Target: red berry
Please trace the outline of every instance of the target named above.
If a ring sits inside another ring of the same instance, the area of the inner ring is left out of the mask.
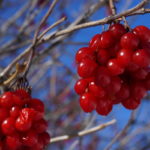
[[[95,79],[95,81],[96,85],[104,87],[108,86],[111,81],[110,73],[108,69],[105,67],[99,67],[96,74]]]
[[[106,94],[104,90],[101,86],[98,86],[94,83],[96,82],[90,82],[89,85],[89,91],[96,97],[101,97],[99,98],[104,97],[105,93]]]
[[[126,67],[130,62],[132,57],[133,52],[131,50],[127,49],[122,49],[118,52],[117,56],[117,60],[120,66],[121,65],[122,67]]]
[[[10,111],[10,116],[14,118],[18,117],[20,113],[20,108],[17,106],[15,106],[11,108]]]
[[[15,126],[17,130],[23,132],[28,131],[31,127],[32,123],[31,120],[28,119],[27,121],[27,119],[20,116],[21,117],[18,117],[16,121]]]
[[[81,94],[85,93],[86,88],[88,87],[88,83],[89,83],[87,79],[81,79],[77,81],[74,87],[75,90],[77,94],[81,95]]]
[[[75,58],[77,63],[80,63],[83,59],[88,58],[92,60],[96,59],[95,58],[95,55],[93,49],[94,48],[84,47],[80,49],[79,49],[77,53],[76,54]]]
[[[13,134],[15,135],[7,136],[6,139],[6,143],[9,149],[16,150],[21,146],[21,143],[20,138],[18,134]]]
[[[133,33],[139,37],[143,44],[145,44],[150,43],[150,31],[147,27],[143,26],[137,26],[137,27],[133,29]]]
[[[139,38],[134,34],[130,32],[129,32],[125,34],[121,37],[121,42],[120,40],[122,48],[129,49],[133,50],[138,48],[139,42]]]
[[[138,100],[143,98],[146,94],[146,90],[144,85],[141,83],[136,83],[132,85],[131,88],[132,95],[134,98],[134,99]]]
[[[105,98],[101,99],[100,99],[97,104],[96,109],[96,110],[98,114],[106,116],[107,115],[111,112],[112,108],[112,103],[109,99]]]
[[[112,33],[110,31],[106,31],[101,34],[100,43],[100,47],[103,48],[107,48],[111,47],[114,43],[114,39]]]
[[[91,40],[89,44],[89,47],[91,47],[95,49],[96,51],[99,47],[100,42],[101,34],[96,34]]]
[[[122,85],[122,80],[117,76],[115,76],[111,78],[111,82],[107,87],[107,93],[111,94],[115,94],[116,93],[120,90]]]
[[[44,145],[48,145],[50,142],[50,135],[46,132],[44,132],[39,135],[40,140],[42,140]]]
[[[9,118],[5,119],[2,123],[1,128],[2,126],[2,132],[7,135],[12,135],[15,131],[15,120],[12,118]]]
[[[117,59],[110,59],[108,62],[107,67],[113,76],[114,75],[119,75],[123,73],[124,72],[124,68],[120,66],[120,65]]]
[[[140,102],[140,100],[136,100],[132,97],[129,98],[122,101],[122,104],[125,108],[130,109],[132,110],[137,108],[139,106]]]
[[[78,73],[80,77],[85,77],[83,78],[91,77],[93,74],[94,76],[94,74],[96,70],[98,65],[92,60],[88,59],[85,59],[79,64],[78,69]]]
[[[97,61],[101,64],[106,64],[110,57],[109,52],[107,50],[103,49],[99,49],[97,55]]]
[[[23,145],[31,147],[34,145],[36,145],[38,141],[38,137],[36,132],[35,134],[35,132],[31,130],[32,131],[30,131],[25,135],[22,137],[22,141]]]
[[[11,92],[6,92],[1,96],[0,101],[0,105],[3,107],[9,108],[13,106],[13,93]]]
[[[47,122],[43,119],[37,121],[33,124],[33,128],[36,132],[37,133],[41,133],[45,131],[46,131],[46,130],[48,126]]]
[[[23,108],[20,113],[20,117],[25,119],[26,120],[32,120],[30,121],[34,120],[34,118],[36,114],[35,110],[31,108]]]
[[[117,39],[118,39],[124,34],[127,32],[125,28],[122,24],[121,24],[118,23],[114,24],[109,27],[109,32],[110,30],[114,38],[115,37]]]
[[[116,44],[112,46],[112,47],[108,49],[108,51],[111,57],[116,57],[117,53],[121,48],[120,43],[116,43]]]
[[[9,117],[9,111],[5,108],[0,108],[0,122],[1,122],[5,119]]]
[[[19,89],[15,91],[14,94],[18,96],[22,99],[30,99],[31,97],[28,92],[23,89]]]
[[[135,51],[133,55],[133,62],[139,66],[142,67],[146,67],[150,65],[150,57],[148,53],[143,49],[138,49],[140,50]]]
[[[132,74],[133,77],[137,79],[141,79],[141,80],[146,78],[147,74],[148,76],[148,71],[145,69],[142,68],[138,70],[133,73]]]
[[[130,94],[129,86],[125,84],[124,83],[121,87],[121,88],[116,95],[117,99],[120,99],[121,101],[125,99],[129,98]]]
[[[90,93],[84,93],[80,98],[80,105],[84,112],[91,112],[95,109],[96,105],[96,98]]]
[[[132,62],[130,62],[127,67],[126,69],[131,72],[134,72],[138,70],[139,68],[140,67],[136,64]]]
[[[44,111],[44,105],[42,101],[38,99],[31,99],[28,104],[30,108],[32,108],[38,111],[43,113]]]

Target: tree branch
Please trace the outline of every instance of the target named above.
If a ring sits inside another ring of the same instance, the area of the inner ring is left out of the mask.
[[[52,143],[62,141],[71,139],[75,137],[80,137],[90,134],[94,132],[99,131],[117,122],[116,121],[115,119],[113,120],[112,120],[108,122],[95,127],[85,130],[79,132],[73,135],[66,135],[60,136],[53,138],[52,137],[50,142]]]

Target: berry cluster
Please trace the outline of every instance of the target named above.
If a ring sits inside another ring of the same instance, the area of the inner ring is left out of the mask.
[[[142,26],[138,26],[131,30],[127,29],[121,24],[117,23],[111,25],[108,30],[94,36],[91,40],[88,47],[84,47],[78,50],[76,57],[76,61],[78,65],[77,71],[81,79],[77,81],[75,85],[75,89],[76,93],[80,95],[80,105],[85,112],[91,112],[96,109],[97,113],[101,115],[107,115],[111,111],[114,104],[121,103],[125,108],[130,109],[136,109],[139,105],[142,98],[146,95],[146,91],[150,89],[150,67],[149,69],[150,61],[150,31],[148,27]]]
[[[43,150],[45,146],[49,143],[50,139],[49,135],[46,131],[48,123],[43,119],[44,115],[44,106],[43,102],[38,99],[31,98],[31,97],[25,90],[21,89],[20,89],[13,92],[5,92],[0,98],[0,121],[1,125],[0,132],[0,150],[34,150]]]

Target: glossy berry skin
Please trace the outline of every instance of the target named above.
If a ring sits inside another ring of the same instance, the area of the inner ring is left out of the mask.
[[[143,44],[145,44],[150,43],[150,31],[147,27],[143,26],[137,26],[137,27],[133,29],[133,33],[138,36]]]
[[[10,116],[14,118],[17,118],[19,116],[20,112],[20,108],[17,106],[15,106],[11,108],[10,111]]]
[[[0,149],[5,150],[11,150],[9,149],[16,150],[28,150],[32,149],[39,150],[44,150],[45,146],[48,144],[47,140],[50,140],[50,137],[46,131],[48,126],[47,121],[43,119],[44,113],[44,105],[42,101],[41,100],[32,98],[26,91],[22,89],[19,89],[13,92],[5,92],[0,98],[0,120],[1,126],[0,130],[1,134],[0,139]],[[42,136],[43,138],[40,142],[39,140],[39,136]]]
[[[87,112],[91,112],[95,109],[96,105],[96,98],[90,93],[84,93],[80,98],[79,102],[80,100],[80,105],[83,110],[83,111],[89,113]]]
[[[107,48],[111,47],[114,43],[114,41],[112,33],[110,31],[106,31],[101,34],[100,43],[100,47],[103,48]]]
[[[109,31],[112,33],[113,37],[116,37],[114,38],[118,39],[127,32],[125,28],[122,24],[117,23],[115,24],[114,24],[109,27]]]
[[[3,107],[10,108],[13,104],[13,97],[11,93],[12,92],[7,92],[3,94],[0,99],[0,105]]]
[[[133,54],[132,50],[128,49],[121,49],[117,54],[117,60],[119,65],[123,67],[129,66],[127,65],[131,62],[132,58],[132,54]]]
[[[141,67],[148,67],[150,63],[150,56],[144,49],[140,49],[136,51],[135,51],[133,55],[133,59],[132,57],[134,63]]]
[[[112,109],[112,103],[109,99],[105,98],[101,99],[100,99],[97,104],[96,109],[97,113],[104,116],[108,115],[111,111]]]
[[[95,55],[93,49],[94,48],[84,47],[80,49],[79,49],[77,53],[76,54],[75,58],[77,63],[79,63],[84,59],[88,58],[92,60],[96,59],[95,58]]]
[[[6,119],[2,122],[1,129],[2,127],[2,132],[7,135],[12,135],[15,131],[15,120],[12,118],[8,118]]]
[[[74,87],[74,88],[76,92],[76,93],[80,95],[85,93],[85,91],[88,86],[88,80],[86,79],[81,79],[77,81]]]
[[[96,51],[99,47],[100,42],[101,34],[96,34],[91,40],[89,44],[89,45],[90,48],[94,48]]]
[[[146,94],[149,89],[150,91],[150,29],[144,26],[138,26],[130,30],[123,25],[119,23],[115,23],[110,25],[109,29],[105,31],[100,34],[95,35],[90,42],[89,47],[84,50],[91,49],[91,51],[88,51],[82,54],[81,55],[77,53],[79,59],[78,63],[78,73],[81,78],[75,85],[75,90],[78,95],[80,95],[80,105],[83,111],[87,112],[91,112],[94,110],[101,115],[107,115],[112,111],[113,105],[121,103],[125,108],[132,110],[137,108]]]
[[[123,73],[124,72],[124,68],[120,66],[120,65],[117,59],[112,59],[108,61],[107,67],[113,76],[114,75],[118,75]]]
[[[129,98],[122,101],[122,105],[126,108],[132,110],[136,109],[139,105],[140,104],[140,100],[136,100],[132,97]]]
[[[22,137],[22,141],[23,145],[25,145],[31,147],[34,145],[36,145],[38,141],[38,138],[37,133],[31,130],[32,131],[30,131],[25,135]]]
[[[121,37],[121,44],[122,48],[129,49],[133,50],[138,48],[139,44],[139,39],[136,35],[131,32],[129,32],[125,34]]]
[[[31,127],[32,123],[31,120],[27,119],[29,120],[26,119],[28,118],[18,117],[16,121],[15,126],[17,130],[23,132],[28,131]]]
[[[96,82],[91,82],[89,83],[89,87],[88,87],[90,92],[96,97],[100,98],[105,96],[105,94],[106,94],[104,90],[101,86],[98,86],[94,83]]]
[[[85,59],[79,64],[78,69],[78,73],[80,77],[82,77],[87,78],[92,76],[92,74],[93,76],[96,70],[97,66],[97,65],[93,60],[87,59]]]

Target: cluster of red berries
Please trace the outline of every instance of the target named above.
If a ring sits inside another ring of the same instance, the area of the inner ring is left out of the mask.
[[[46,131],[48,125],[46,121],[43,119],[44,115],[44,106],[43,102],[38,99],[31,98],[31,97],[25,90],[21,89],[13,92],[5,92],[0,98],[0,122],[1,126],[0,131],[0,150],[43,150],[45,146],[49,143],[50,139],[49,135]]]
[[[142,99],[150,88],[150,33],[150,29],[144,26],[136,26],[133,30],[126,28],[121,24],[117,23],[111,25],[108,30],[94,36],[91,40],[88,47],[84,47],[78,50],[76,57],[76,61],[78,65],[77,71],[81,79],[77,81],[75,85],[75,89],[76,93],[80,95],[80,105],[85,112],[91,112],[96,109],[97,113],[103,115],[107,115],[111,111],[114,104],[121,103],[125,108],[130,109],[136,109],[139,105]]]

